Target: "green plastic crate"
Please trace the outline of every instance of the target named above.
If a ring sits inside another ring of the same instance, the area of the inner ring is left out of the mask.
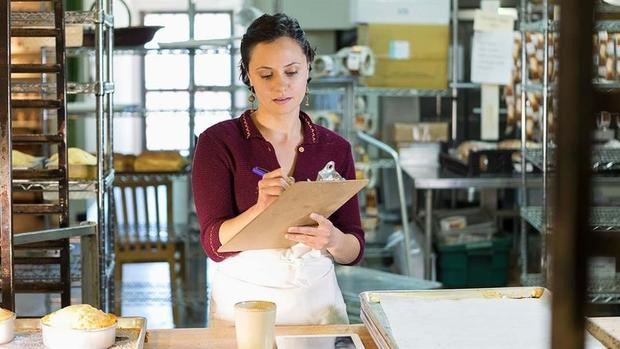
[[[491,240],[453,245],[438,244],[437,247],[439,258],[439,279],[443,284],[447,288],[490,287],[497,287],[506,286],[508,277],[509,261],[509,256],[512,240],[508,235],[504,237],[497,237]]]

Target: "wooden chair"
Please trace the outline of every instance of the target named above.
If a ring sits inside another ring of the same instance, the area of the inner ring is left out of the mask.
[[[121,315],[122,273],[122,268],[125,263],[167,262],[169,266],[169,271],[171,286],[172,306],[174,323],[178,323],[178,307],[174,303],[178,301],[177,272],[178,265],[182,283],[185,278],[185,258],[184,241],[174,228],[172,181],[164,176],[150,175],[116,175],[114,186],[114,195],[116,219],[115,240],[115,294],[116,314]]]

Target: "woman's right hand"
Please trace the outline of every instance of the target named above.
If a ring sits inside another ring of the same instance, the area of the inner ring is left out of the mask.
[[[256,205],[259,212],[261,212],[274,202],[281,194],[285,190],[292,184],[291,178],[284,174],[281,168],[279,168],[264,175],[262,179],[258,183],[258,197]]]

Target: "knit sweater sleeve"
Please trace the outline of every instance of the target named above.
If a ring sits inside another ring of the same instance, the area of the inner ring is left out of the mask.
[[[360,262],[363,256],[365,247],[365,241],[364,232],[362,228],[358,198],[354,196],[335,212],[330,218],[333,224],[340,229],[344,233],[353,235],[358,241],[360,245],[360,251],[356,259],[346,265],[354,265]],[[340,170],[341,175],[348,180],[352,180],[356,178],[355,167],[350,145],[347,143],[346,151],[343,150],[347,157],[344,162],[344,166]]]
[[[217,251],[222,244],[219,238],[220,227],[224,221],[234,217],[233,200],[231,194],[233,190],[231,167],[231,159],[223,144],[212,137],[208,131],[201,133],[196,146],[192,168],[192,187],[195,206],[200,226],[200,238],[203,249],[209,258],[217,263],[237,253],[221,253]]]

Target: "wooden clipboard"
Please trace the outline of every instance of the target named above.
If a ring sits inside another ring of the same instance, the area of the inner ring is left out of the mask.
[[[297,182],[283,192],[281,196],[233,237],[219,248],[217,252],[228,252],[263,249],[288,248],[296,243],[284,237],[289,227],[315,225],[315,221],[309,218],[310,214],[314,212],[328,217],[355,195],[368,184],[368,180],[328,181],[305,181]]]

